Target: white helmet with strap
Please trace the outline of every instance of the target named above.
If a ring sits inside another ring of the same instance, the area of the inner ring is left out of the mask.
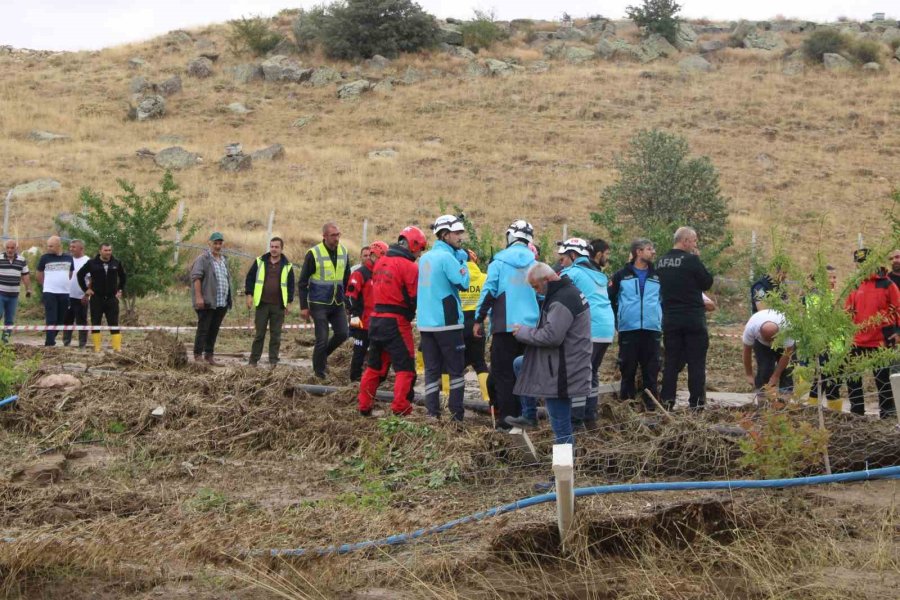
[[[442,231],[457,232],[465,232],[465,225],[462,216],[457,216],[447,214],[449,215],[443,215],[437,218],[432,227],[433,233],[439,237]]]
[[[510,245],[517,241],[521,241],[527,243],[533,242],[534,234],[533,226],[529,222],[520,219],[511,223],[506,232],[508,245]]]
[[[557,251],[559,255],[565,254],[571,251],[585,257],[590,257],[590,247],[588,242],[581,238],[570,238],[564,241],[558,242],[558,249]]]

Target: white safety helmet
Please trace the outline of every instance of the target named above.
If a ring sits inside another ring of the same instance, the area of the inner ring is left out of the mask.
[[[581,238],[570,238],[564,241],[558,242],[557,241],[558,247],[557,253],[561,255],[573,251],[582,256],[590,258],[590,247],[588,242]]]
[[[520,219],[511,223],[506,232],[508,245],[510,245],[517,241],[521,241],[527,243],[533,242],[534,234],[533,226],[529,222]]]
[[[438,238],[442,231],[456,232],[465,232],[465,225],[462,216],[457,216],[447,214],[449,215],[443,215],[437,218],[432,227],[433,232]]]

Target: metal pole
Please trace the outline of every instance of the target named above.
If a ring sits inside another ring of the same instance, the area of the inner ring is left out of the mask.
[[[755,280],[756,251],[757,245],[757,234],[755,230],[753,230],[751,236],[750,264],[749,275],[751,285]]]
[[[181,233],[180,228],[177,228],[175,232],[175,241],[173,257],[173,263],[177,264],[179,260],[179,254],[181,239]],[[184,212],[184,201],[182,200],[179,204],[177,215],[177,222],[179,223],[183,220]]]
[[[864,248],[864,244],[863,235],[860,231],[860,233],[858,233],[858,248],[860,249]]]
[[[563,223],[562,236],[562,240],[564,241],[568,239],[568,227],[567,223]]]
[[[7,194],[5,200],[4,210],[3,225],[3,238],[8,240],[8,223],[9,215],[10,203],[12,199],[12,189],[10,189]]]
[[[363,248],[368,245],[368,240],[367,242],[368,234],[368,219],[364,219],[362,231],[362,240],[361,244]]]
[[[275,211],[273,208],[270,212],[268,221],[267,232],[267,237],[265,241],[265,251],[268,251],[269,240],[271,240],[273,233],[273,227],[275,215]]]

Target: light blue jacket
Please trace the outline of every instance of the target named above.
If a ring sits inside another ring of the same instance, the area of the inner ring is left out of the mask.
[[[462,329],[464,324],[459,292],[469,287],[469,273],[465,263],[469,258],[464,250],[456,250],[445,242],[438,240],[431,249],[420,257],[418,266],[417,317],[417,326],[420,331],[438,331]]]
[[[488,267],[486,279],[477,305],[475,321],[481,323],[490,314],[492,333],[512,332],[515,324],[536,327],[540,313],[536,294],[527,281],[527,272],[536,261],[532,252],[525,244],[515,243],[496,254]]]
[[[601,271],[586,257],[579,257],[568,267],[562,270],[560,274],[568,276],[588,301],[591,318],[591,338],[593,343],[612,343],[615,332],[615,319],[608,292],[608,277]]]

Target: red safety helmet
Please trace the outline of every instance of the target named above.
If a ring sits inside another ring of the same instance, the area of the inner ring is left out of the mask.
[[[382,241],[374,241],[369,247],[370,250],[369,261],[373,264],[380,258],[384,256],[388,250],[388,244]]]
[[[418,227],[412,226],[407,226],[399,234],[398,239],[405,239],[409,250],[414,253],[419,252],[424,250],[426,246],[426,239],[424,234]]]

